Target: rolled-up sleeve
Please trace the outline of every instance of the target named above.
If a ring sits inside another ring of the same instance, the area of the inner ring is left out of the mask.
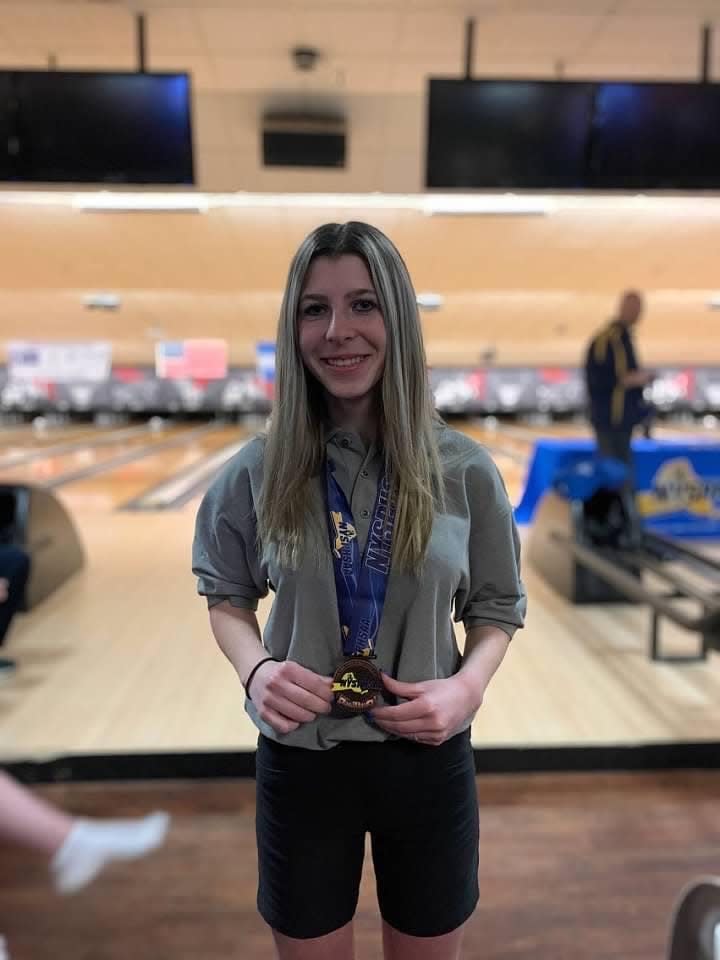
[[[227,464],[205,494],[197,514],[192,551],[192,569],[197,578],[198,593],[207,597],[209,607],[228,599],[235,606],[256,610],[259,599],[268,594],[267,573],[261,560],[257,546],[257,526],[251,474],[252,458],[258,452],[245,447]],[[255,442],[247,446],[255,447]]]
[[[520,541],[513,514],[502,480],[492,460],[486,455],[466,473],[466,490],[470,515],[470,527],[468,541],[468,558],[469,580],[458,591],[455,598],[455,620],[463,622],[466,630],[479,625],[497,626],[512,638],[516,630],[524,625],[527,599],[520,573]]]

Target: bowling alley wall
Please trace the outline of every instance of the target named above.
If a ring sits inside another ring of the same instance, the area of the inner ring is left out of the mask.
[[[392,237],[407,261],[417,292],[437,294],[440,307],[421,312],[429,366],[462,384],[448,394],[459,406],[486,377],[534,377],[551,382],[572,380],[576,405],[582,403],[579,371],[586,342],[596,328],[610,318],[619,293],[630,286],[644,293],[647,308],[636,336],[643,364],[667,371],[666,396],[700,410],[720,409],[720,198],[634,198],[621,197],[559,198],[550,212],[508,215],[429,215],[417,210],[307,206],[258,208],[220,207],[203,212],[130,212],[78,210],[70,206],[69,194],[59,194],[50,202],[2,205],[0,240],[0,364],[7,362],[7,341],[104,340],[111,342],[113,367],[153,370],[155,342],[203,337],[227,340],[230,370],[253,372],[258,342],[274,339],[277,313],[291,255],[306,232],[328,220],[362,219],[375,223]],[[110,311],[86,306],[88,294],[111,293],[118,304]],[[691,398],[698,381],[705,392],[696,402]]]

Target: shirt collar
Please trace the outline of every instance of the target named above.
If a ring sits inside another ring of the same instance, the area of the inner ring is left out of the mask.
[[[369,454],[375,455],[378,451],[376,442],[373,440],[368,449],[359,434],[355,431],[341,428],[328,424],[324,428],[324,439],[326,448],[331,446],[337,448],[346,449],[350,449],[364,457]]]

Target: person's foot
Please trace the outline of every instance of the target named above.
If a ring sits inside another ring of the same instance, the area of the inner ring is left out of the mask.
[[[116,860],[131,860],[142,857],[159,847],[165,839],[170,819],[167,813],[156,812],[140,819],[126,820],[78,820],[51,862],[51,870],[56,891],[63,893],[73,893],[85,886],[109,863]]]

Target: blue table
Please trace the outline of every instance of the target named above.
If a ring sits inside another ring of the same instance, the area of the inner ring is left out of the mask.
[[[633,444],[638,509],[649,529],[671,536],[720,538],[720,442],[700,441],[679,441],[636,439]],[[537,503],[545,491],[552,488],[555,476],[558,472],[595,456],[595,442],[589,439],[546,439],[536,441],[521,501],[514,510],[518,524],[531,523]]]

